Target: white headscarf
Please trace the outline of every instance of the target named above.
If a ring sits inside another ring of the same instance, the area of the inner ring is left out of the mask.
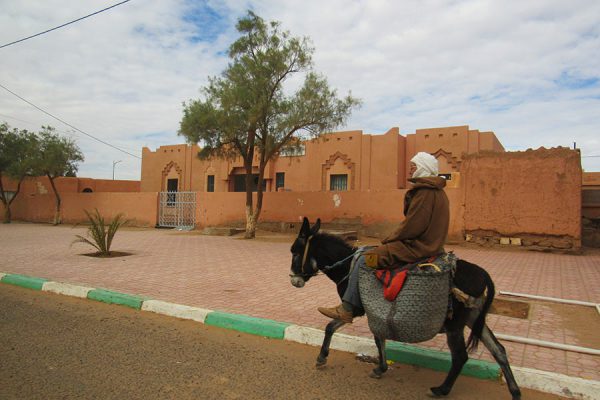
[[[418,152],[410,161],[416,164],[417,168],[415,172],[413,173],[412,178],[418,178],[427,177],[438,176],[439,168],[437,159],[431,155],[427,153],[423,152]]]

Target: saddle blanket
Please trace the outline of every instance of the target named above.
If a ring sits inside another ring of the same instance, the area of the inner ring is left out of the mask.
[[[422,260],[416,263],[402,265],[392,269],[381,269],[375,270],[375,275],[382,284],[383,288],[384,298],[389,301],[394,301],[400,292],[404,284],[408,272],[423,263],[431,263],[438,257],[434,256],[424,260]]]

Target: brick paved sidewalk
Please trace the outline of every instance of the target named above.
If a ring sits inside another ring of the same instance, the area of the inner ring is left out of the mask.
[[[132,256],[108,259],[93,258],[81,255],[92,251],[91,247],[81,244],[70,245],[76,234],[85,234],[85,228],[77,227],[14,223],[9,225],[0,224],[0,272],[20,274],[151,297],[159,300],[270,319],[323,329],[328,320],[317,312],[316,307],[338,304],[339,300],[336,295],[334,284],[323,276],[315,277],[302,289],[293,288],[289,282],[290,253],[291,237],[278,237],[274,240],[255,239],[250,241],[235,237],[216,237],[200,235],[196,232],[182,232],[148,229],[118,231],[112,250],[131,252]],[[455,247],[454,251],[460,257],[483,266],[494,280],[498,290],[600,303],[600,253],[582,256]],[[600,381],[600,357],[504,341],[511,364]],[[558,328],[563,317],[543,303],[535,303],[528,320],[489,315],[488,324],[495,332],[581,346],[576,332]],[[348,335],[371,336],[365,319],[361,318],[341,331]],[[445,336],[439,335],[421,346],[445,350]],[[491,360],[488,352],[481,346],[474,358]]]

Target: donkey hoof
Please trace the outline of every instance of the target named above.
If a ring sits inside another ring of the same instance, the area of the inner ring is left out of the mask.
[[[382,375],[382,373],[376,369],[373,369],[369,375],[372,378],[377,379],[381,379]]]
[[[439,387],[431,387],[430,389],[432,393],[435,397],[439,397],[448,395],[449,392],[450,391],[442,386],[437,386]]]
[[[315,365],[317,369],[321,369],[325,367],[327,363],[327,359],[325,358],[318,357]]]

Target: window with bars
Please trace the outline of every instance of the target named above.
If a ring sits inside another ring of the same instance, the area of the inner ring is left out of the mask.
[[[334,174],[330,175],[330,191],[346,191],[347,189],[347,181],[348,175],[346,174]]]
[[[214,184],[215,182],[214,175],[207,175],[207,186],[206,191],[209,192],[214,192]]]
[[[276,191],[280,188],[284,188],[285,184],[285,173],[283,172],[277,172],[276,175]]]
[[[234,180],[234,184],[233,186],[234,192],[246,192],[246,184],[245,180],[246,176],[243,174],[239,175],[233,175]],[[255,192],[257,191],[258,183],[258,174],[253,174],[252,179],[252,191]],[[263,192],[266,188],[266,180],[263,180]]]

